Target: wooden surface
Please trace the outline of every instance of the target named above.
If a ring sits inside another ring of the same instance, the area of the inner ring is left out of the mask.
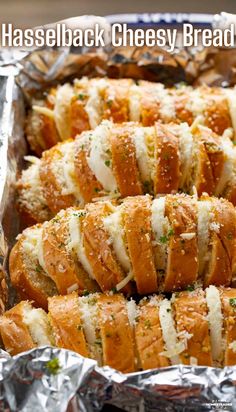
[[[221,11],[226,11],[236,13],[236,0],[206,0],[208,1],[199,0],[128,0],[75,0],[0,0],[1,23],[13,23],[15,27],[31,27],[47,23],[82,14],[88,14],[105,15],[107,14],[135,12],[139,13],[144,12],[187,12],[210,13],[217,13]]]

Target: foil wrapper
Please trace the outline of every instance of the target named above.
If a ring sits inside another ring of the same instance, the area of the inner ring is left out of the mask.
[[[129,77],[140,78],[172,84],[182,80],[192,84],[206,83],[213,85],[227,86],[236,84],[236,49],[206,49],[188,50],[179,47],[172,56],[163,49],[131,48],[112,49],[108,47],[104,50],[78,50],[46,50],[28,51],[12,50],[4,50],[0,56],[0,223],[0,313],[15,303],[15,296],[8,279],[7,267],[8,253],[20,228],[20,222],[15,206],[15,194],[14,185],[18,174],[22,169],[27,148],[24,137],[25,102],[34,94],[41,93],[47,88],[83,75],[92,76]],[[0,410],[5,412],[12,411],[29,412],[34,411],[67,412],[115,411],[124,410],[129,412],[154,411],[166,412],[179,411],[236,411],[236,366],[222,369],[182,365],[124,375],[108,367],[99,368],[94,360],[84,358],[71,351],[45,346],[11,358],[5,351],[0,351]],[[171,24],[170,16],[145,15],[144,20],[152,25],[158,22]],[[142,19],[138,15],[136,23],[142,26]],[[182,19],[178,15],[175,19],[180,24]],[[184,22],[188,20],[187,16],[183,15]],[[125,22],[130,21],[127,15]]]

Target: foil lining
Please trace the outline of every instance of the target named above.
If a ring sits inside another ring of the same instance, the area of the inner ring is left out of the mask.
[[[154,411],[166,412],[183,411],[236,411],[236,366],[222,369],[202,367],[178,366],[124,375],[108,367],[100,368],[94,361],[67,350],[47,347],[33,350],[11,358],[5,351],[0,352],[0,411],[35,412],[41,411],[60,412],[82,412],[124,410],[129,412]],[[20,228],[20,223],[15,206],[15,196],[14,185],[17,175],[23,167],[23,158],[27,151],[24,137],[25,97],[31,97],[33,93],[41,92],[52,85],[83,75],[100,76],[145,78],[150,80],[173,81],[185,80],[195,84],[200,83],[204,80],[209,84],[230,85],[236,84],[236,50],[180,50],[172,56],[163,50],[132,50],[128,48],[124,50],[95,50],[89,53],[77,54],[67,50],[42,50],[31,53],[23,51],[6,51],[0,55],[0,220],[0,313],[15,302],[14,292],[8,282],[7,265],[8,253]],[[57,367],[53,369],[51,361],[55,362]]]
[[[178,366],[124,375],[108,367],[99,368],[95,361],[84,358],[68,350],[43,347],[11,358],[6,354],[2,353],[0,360],[0,411],[41,412],[45,411],[56,412],[74,412],[78,411],[82,412],[99,411],[105,406],[107,411],[112,411],[114,407],[130,412],[177,411],[236,411],[236,391],[234,382],[236,381],[236,367],[226,368],[222,370],[213,368]],[[50,365],[52,360],[57,361],[58,368],[55,372]]]

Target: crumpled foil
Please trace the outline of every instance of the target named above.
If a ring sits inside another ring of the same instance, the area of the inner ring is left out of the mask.
[[[0,350],[0,411],[35,412],[41,411],[70,412],[116,411],[123,410],[130,412],[153,411],[168,412],[181,411],[236,411],[236,366],[222,369],[182,365],[124,375],[108,367],[99,368],[94,360],[84,358],[71,351],[47,347],[43,347],[11,358],[6,352]],[[17,50],[4,50],[0,56],[0,223],[0,313],[15,302],[14,292],[8,281],[7,266],[8,253],[20,228],[20,223],[15,206],[14,182],[23,165],[23,158],[27,151],[24,135],[25,103],[24,98],[41,91],[50,86],[82,75],[145,78],[151,80],[169,81],[171,76],[173,81],[185,80],[195,84],[200,83],[204,80],[209,84],[230,85],[236,84],[236,49],[220,50],[180,50],[172,56],[163,50],[130,49],[108,50],[94,50],[89,53],[77,54],[67,50],[41,50],[33,53]],[[56,359],[59,368],[55,372],[50,366],[51,359]]]
[[[182,411],[236,411],[236,367],[221,369],[201,367],[191,367],[182,365],[124,375],[108,367],[99,368],[94,360],[84,358],[74,352],[63,349],[57,349],[49,347],[43,347],[11,358],[3,353],[0,359],[0,411],[39,412],[48,411],[52,412],[77,411],[84,412],[101,411],[104,405],[108,411],[115,411],[114,407],[127,411],[167,412]],[[55,373],[49,368],[51,359],[57,359],[60,369]]]

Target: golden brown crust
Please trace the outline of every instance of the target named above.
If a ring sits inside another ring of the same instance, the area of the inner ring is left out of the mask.
[[[128,101],[129,93],[129,89],[130,85],[134,82],[130,79],[120,79],[118,80],[110,79],[108,85],[105,89],[103,95],[104,102],[103,103],[103,107],[102,111],[104,119],[112,119],[116,123],[120,123],[129,121],[129,99]]]
[[[75,351],[83,356],[88,357],[89,355],[83,330],[79,308],[79,304],[78,295],[75,293],[65,296],[60,296],[49,298],[48,301],[49,318],[53,331],[56,346],[67,349]]]
[[[140,366],[143,370],[169,366],[169,362],[167,357],[161,355],[165,349],[159,317],[159,309],[158,305],[150,305],[146,302],[139,305],[138,318],[136,321],[135,332],[135,340],[139,358]]]
[[[197,237],[196,233],[197,227],[197,222],[196,201],[194,198],[182,195],[177,196],[171,195],[166,195],[166,214],[172,226],[169,242],[169,249],[166,274],[164,282],[164,291],[172,291],[184,288],[196,281],[198,272],[197,247]],[[186,236],[182,237],[183,234],[190,234],[190,237]]]
[[[27,327],[23,321],[23,313],[24,307],[26,302],[22,301],[19,304],[8,311],[2,316],[0,318],[0,332],[3,343],[5,348],[11,355],[15,355],[22,352],[32,349],[36,346],[33,341]]]
[[[124,200],[124,217],[123,215],[125,234],[129,253],[132,264],[132,269],[138,292],[139,294],[151,293],[158,290],[158,285],[157,276],[154,261],[152,242],[151,219],[151,198],[147,196],[140,197],[128,198]]]
[[[82,133],[82,132],[90,129],[90,125],[88,115],[85,109],[83,101],[79,100],[77,96],[76,96],[71,99],[70,110],[71,130],[71,138],[75,138],[78,134]]]
[[[224,318],[224,328],[226,344],[224,363],[225,366],[232,366],[236,364],[236,289],[225,289],[221,288],[220,291],[221,300],[222,306],[222,310]]]
[[[63,195],[62,192],[63,188],[57,180],[52,168],[53,163],[58,161],[63,156],[60,150],[60,144],[57,145],[44,153],[43,154],[40,164],[40,177],[43,188],[44,197],[45,197],[47,204],[52,212],[55,214],[61,210],[67,208],[71,206],[75,203],[75,199],[73,195]]]
[[[191,111],[187,109],[187,104],[189,100],[189,94],[187,90],[188,89],[181,89],[176,91],[175,89],[171,89],[170,91],[173,97],[174,101],[175,110],[176,116],[176,120],[180,122],[186,122],[190,125],[193,123],[194,119],[193,113],[191,113]]]
[[[60,214],[60,217],[56,217],[49,222],[46,223],[43,229],[42,239],[43,243],[43,249],[45,266],[48,274],[55,283],[59,293],[63,295],[68,294],[71,288],[74,287],[80,295],[85,290],[89,290],[93,292],[97,290],[96,283],[90,279],[88,275],[77,262],[73,257],[66,246],[69,236],[68,220],[69,210]]]
[[[154,194],[163,194],[177,192],[179,187],[180,171],[179,147],[178,138],[174,134],[170,132],[166,126],[156,123],[155,126],[155,154],[156,166],[154,182]]]
[[[125,274],[117,261],[109,241],[109,235],[105,230],[103,224],[102,219],[111,212],[111,207],[106,203],[98,203],[94,205],[90,204],[87,208],[88,212],[82,222],[82,229],[84,237],[84,246],[86,254],[92,268],[96,280],[102,291],[108,291],[114,289],[118,283],[124,279]],[[129,284],[121,290],[126,293],[131,293],[131,288]]]
[[[98,314],[100,327],[100,333],[102,342],[103,354],[103,363],[124,373],[127,373],[135,371],[135,362],[133,336],[132,330],[129,321],[126,306],[126,301],[123,296],[118,294],[112,296],[104,295],[100,295],[98,299],[98,306],[99,310]]]
[[[110,138],[111,143],[112,161],[112,165],[120,193],[122,197],[139,195],[143,193],[142,189],[142,185],[139,178],[139,173],[136,156],[135,147],[131,137],[132,133],[132,126],[126,125],[112,130]]]
[[[173,305],[175,313],[175,319],[178,333],[185,332],[191,335],[187,340],[187,346],[185,351],[180,354],[181,362],[188,365],[191,364],[191,358],[197,361],[197,365],[201,365],[212,366],[212,361],[210,340],[207,316],[207,308],[204,291],[200,290],[192,292],[181,292],[174,298]]]
[[[217,286],[224,285],[226,286],[231,284],[232,278],[232,273],[235,267],[236,245],[236,215],[235,208],[227,200],[214,198],[213,205],[213,215],[214,213],[213,224],[217,221],[217,227],[211,230],[211,252],[208,270],[205,276],[204,286],[207,286],[213,284]]]
[[[199,196],[204,192],[208,193],[210,196],[214,194],[218,184],[223,171],[225,160],[225,156],[220,141],[220,137],[211,132],[209,129],[203,128],[199,128],[196,134],[199,144],[198,142],[197,165],[197,171],[195,179],[195,186],[197,190]]]
[[[75,174],[79,184],[81,194],[84,199],[85,203],[91,202],[95,198],[99,196],[103,188],[100,183],[96,178],[89,166],[87,160],[88,152],[86,148],[82,148],[79,142],[79,138],[75,142],[75,156],[74,160],[75,168]]]
[[[25,261],[25,257],[24,252],[22,248],[22,243],[24,240],[24,235],[22,235],[20,240],[16,244],[11,251],[9,259],[9,267],[11,282],[16,289],[22,299],[30,299],[35,301],[36,305],[41,307],[45,309],[47,308],[47,300],[48,296],[57,295],[57,290],[53,281],[43,274],[43,269],[38,270],[33,267],[29,267]]]
[[[232,125],[230,113],[227,100],[223,95],[221,90],[218,88],[207,88],[208,94],[205,93],[205,90],[203,90],[204,95],[204,99],[206,99],[207,103],[206,109],[204,113],[206,126],[213,130],[213,131],[219,135],[222,135],[224,131],[228,128],[232,127]]]

